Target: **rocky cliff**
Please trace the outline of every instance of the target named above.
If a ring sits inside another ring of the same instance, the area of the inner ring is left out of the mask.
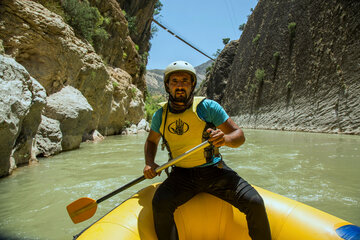
[[[1,106],[0,121],[2,137],[0,141],[2,148],[0,155],[0,177],[9,174],[16,166],[36,159],[36,154],[49,155],[79,147],[81,141],[86,139],[97,130],[104,135],[120,134],[129,123],[137,124],[144,116],[145,67],[147,62],[147,54],[149,50],[150,26],[156,0],[132,2],[131,6],[127,6],[125,12],[121,1],[89,1],[89,8],[107,21],[102,26],[109,36],[105,38],[94,38],[90,41],[76,31],[76,27],[71,27],[60,13],[51,9],[61,9],[63,1],[55,1],[1,0],[0,5],[0,52],[1,56],[0,81]],[[136,19],[137,28],[130,28],[126,15],[130,12]],[[46,142],[52,142],[46,150]]]
[[[292,1],[260,0],[249,19],[239,40],[229,43],[224,49],[218,58],[209,77],[201,90],[206,95],[220,102],[240,126],[251,128],[337,133],[360,134],[360,2],[356,0],[320,0],[316,1],[306,0]]]

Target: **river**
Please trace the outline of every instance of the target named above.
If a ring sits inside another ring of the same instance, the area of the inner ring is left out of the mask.
[[[143,155],[143,146],[146,135],[139,136],[112,136],[99,143],[82,143],[80,149],[62,153],[53,157],[39,159],[39,163],[17,169],[10,177],[0,179],[0,239],[42,239],[46,240],[69,239],[140,189],[151,183],[162,181],[165,177],[165,173],[152,180],[147,180],[99,204],[96,214],[90,220],[74,225],[66,213],[66,206],[73,201],[81,197],[99,198],[116,189],[141,175],[144,164]],[[235,170],[244,178],[253,184],[312,206],[360,226],[360,137],[356,136],[257,130],[245,130],[246,143],[238,149],[222,148],[222,153],[227,164]],[[160,165],[167,160],[167,154],[159,149],[157,158]]]

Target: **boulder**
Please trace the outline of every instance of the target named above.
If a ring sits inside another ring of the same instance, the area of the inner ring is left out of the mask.
[[[138,132],[137,126],[134,124],[132,124],[131,127],[125,129],[122,133],[122,135],[136,135]]]
[[[148,122],[144,119],[143,119],[138,123],[137,128],[139,130],[144,130],[148,132],[150,131],[150,127]]]
[[[95,130],[91,132],[84,135],[83,136],[83,141],[86,141],[99,142],[105,139],[105,138],[99,131]]]
[[[0,142],[1,146],[0,153],[0,176],[5,176],[11,173],[11,171],[18,164],[28,163],[33,155],[32,153],[32,143],[41,119],[41,112],[46,102],[46,94],[44,88],[33,78],[29,74],[25,68],[13,59],[0,54]],[[12,157],[12,166],[10,166],[10,157]]]
[[[27,114],[23,120],[21,126],[20,132],[15,143],[12,156],[13,156],[16,165],[25,164],[29,163],[29,161],[36,161],[36,155],[33,151],[33,146],[35,142],[34,138],[36,134],[38,128],[41,121],[41,113],[45,105],[46,101],[46,94],[45,90],[34,78],[30,77],[32,84],[30,87],[30,91],[32,92],[32,102]]]
[[[49,118],[45,116],[41,116],[41,120],[42,119],[35,137],[36,141],[35,148],[35,152],[36,156],[42,156],[46,157],[60,153],[62,150],[62,144],[61,146],[62,138],[62,133],[60,129],[60,122],[57,120]]]
[[[144,119],[143,119],[137,124],[139,125],[132,124],[131,127],[125,129],[122,133],[122,135],[129,135],[144,134],[150,131],[150,127],[148,122]]]
[[[62,143],[62,148],[64,151],[78,148],[82,140],[82,136],[84,135],[86,128],[91,120],[92,108],[80,91],[70,86],[67,86],[60,91],[54,94],[50,95],[47,99],[47,104],[45,108],[44,115],[47,117],[58,120],[60,123],[60,128],[63,136]]]

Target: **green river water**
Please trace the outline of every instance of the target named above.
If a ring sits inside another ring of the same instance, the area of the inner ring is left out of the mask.
[[[140,189],[151,183],[162,181],[165,177],[165,173],[152,180],[147,180],[99,204],[96,214],[91,219],[76,225],[72,223],[66,212],[66,205],[81,197],[99,198],[140,176],[144,167],[143,152],[143,146],[146,135],[138,136],[118,136],[108,137],[101,143],[82,143],[80,149],[62,153],[54,157],[41,159],[38,164],[19,168],[9,177],[0,180],[0,239],[69,239]],[[227,164],[235,170],[244,178],[253,184],[312,206],[360,226],[360,136],[354,136],[290,132],[251,130],[245,130],[246,143],[238,149],[222,148],[222,153]],[[161,164],[167,161],[167,153],[158,150],[157,162]]]

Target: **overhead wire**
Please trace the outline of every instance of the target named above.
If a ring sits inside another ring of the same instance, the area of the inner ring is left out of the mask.
[[[228,14],[227,14],[230,20],[230,22],[232,26],[231,25],[234,35],[234,39],[238,38],[237,37],[235,25],[234,21],[237,21],[233,19],[236,18],[236,15],[233,11],[232,3],[231,0],[225,0],[225,4],[228,12]]]
[[[215,61],[215,60],[205,53],[198,48],[193,45],[194,44],[188,43],[190,42],[186,40],[182,37],[181,37],[177,34],[176,34],[167,27],[157,21],[158,20],[152,19],[153,22],[168,32],[172,35],[180,40],[186,44],[200,53],[213,61]]]

